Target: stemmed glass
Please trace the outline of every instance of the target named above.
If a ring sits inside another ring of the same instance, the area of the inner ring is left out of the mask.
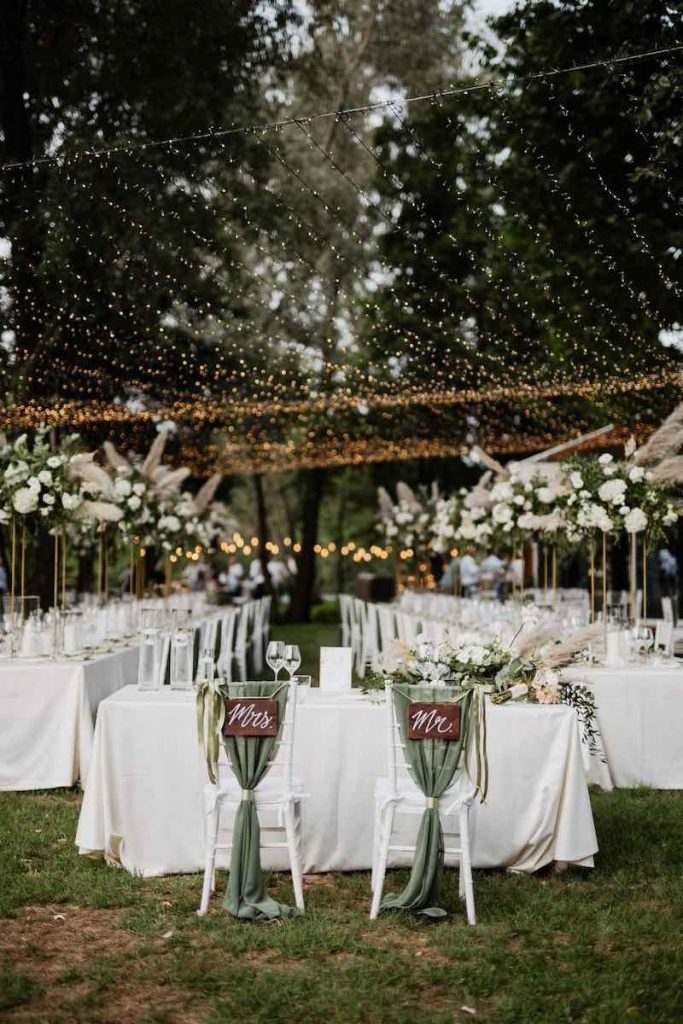
[[[638,649],[643,657],[643,660],[646,660],[648,654],[654,643],[654,637],[652,629],[646,626],[639,626],[637,630],[637,643]]]
[[[294,675],[301,663],[301,656],[299,647],[296,645],[286,645],[284,649],[283,666],[288,673],[291,681]]]
[[[286,646],[283,641],[270,641],[266,651],[266,662],[274,674],[276,682],[278,679],[280,670],[284,667],[284,659]]]

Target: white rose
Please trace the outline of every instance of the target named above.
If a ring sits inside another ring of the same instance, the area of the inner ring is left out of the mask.
[[[629,480],[632,482],[639,482],[643,480],[645,473],[644,467],[637,466],[632,468],[629,472]]]
[[[641,532],[648,526],[648,520],[646,515],[642,509],[638,508],[633,508],[624,519],[624,524],[625,528],[628,533],[636,533]]]
[[[604,466],[604,465],[608,465],[613,462],[613,455],[606,453],[599,457],[599,463]]]
[[[76,494],[63,493],[61,497],[62,504],[65,510],[72,511],[79,507],[82,501],[80,495]]]
[[[577,471],[573,471],[570,476],[570,480],[573,487],[578,490],[584,487],[584,481],[581,473]]]
[[[619,509],[619,513],[620,515],[625,516],[629,513],[630,509],[629,506],[625,505]]]
[[[27,482],[27,487],[32,490],[36,491],[40,491],[41,485],[39,480],[37,476],[30,476]]]
[[[47,463],[48,467],[55,469],[61,467],[62,461],[59,456],[52,456],[48,458]]]
[[[133,490],[135,494],[139,496],[143,495],[146,491],[146,486],[143,482],[139,482],[133,485]]]
[[[38,479],[40,483],[46,486],[52,484],[52,473],[47,469],[39,472]]]
[[[555,500],[556,494],[554,490],[548,486],[540,487],[537,493],[538,499],[545,504],[550,504]]]
[[[13,498],[13,506],[16,512],[22,515],[25,515],[35,511],[38,505],[38,496],[35,489],[26,487],[18,489]]]
[[[517,506],[521,506],[524,505],[525,501],[523,495],[519,494],[514,496],[513,501]]]
[[[127,499],[127,504],[131,510],[135,511],[140,508],[141,504],[141,499],[137,495],[133,495]]]
[[[46,505],[50,506],[54,505],[56,500],[54,495],[49,493],[43,494],[43,500]]]

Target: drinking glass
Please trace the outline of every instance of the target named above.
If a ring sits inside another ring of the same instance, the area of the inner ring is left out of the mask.
[[[644,660],[646,659],[650,649],[652,648],[654,641],[654,637],[652,629],[646,626],[639,626],[637,630],[637,640],[638,650],[641,654]]]
[[[284,649],[283,662],[283,666],[288,673],[291,680],[301,663],[301,656],[299,647],[296,645],[286,645]]]
[[[160,652],[158,631],[154,629],[146,629],[143,633],[139,656],[138,677],[138,690],[155,690],[160,688],[161,682],[158,676],[158,671]]]
[[[192,651],[189,632],[185,630],[179,630],[173,634],[170,655],[170,685],[171,689],[183,690],[192,689]]]
[[[270,641],[266,651],[266,662],[274,674],[276,682],[278,680],[279,672],[284,666],[285,645],[283,641]]]

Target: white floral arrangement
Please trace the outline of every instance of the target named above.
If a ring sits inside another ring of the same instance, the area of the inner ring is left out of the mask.
[[[434,488],[431,495],[422,494],[418,497],[406,484],[400,482],[397,486],[397,503],[393,502],[384,488],[379,488],[379,518],[378,527],[383,534],[386,543],[393,547],[412,551],[416,554],[430,549],[433,538],[433,521],[436,503],[439,499],[438,493]]]
[[[666,487],[654,480],[652,472],[635,461],[636,450],[631,446],[628,459],[618,463],[609,452],[596,457],[570,460],[566,467],[567,477],[572,490],[565,504],[570,535],[577,540],[594,531],[611,535],[644,533],[649,537],[660,537],[679,518],[676,506]]]
[[[15,517],[31,530],[60,528],[77,521],[93,524],[97,520],[99,512],[112,518],[117,518],[116,504],[103,499],[103,482],[98,474],[102,472],[94,464],[94,454],[84,453],[80,436],[72,433],[62,440],[57,450],[51,445],[47,428],[41,427],[30,437],[25,432],[12,442],[5,442],[0,451],[0,522],[7,523]]]

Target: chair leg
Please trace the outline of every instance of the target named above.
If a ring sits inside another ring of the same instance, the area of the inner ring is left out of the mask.
[[[459,897],[461,900],[465,900],[465,880],[464,873],[462,849],[458,860],[459,868],[458,887]],[[460,839],[462,846],[462,836]]]
[[[303,892],[301,859],[296,826],[296,822],[293,803],[289,802],[285,806],[284,817],[291,873],[296,907],[303,913],[305,909]]]
[[[379,846],[375,876],[375,884],[373,892],[370,915],[370,919],[374,920],[378,917],[387,865],[389,847],[393,828],[394,808],[392,803],[385,810],[380,828],[381,836]]]
[[[198,911],[199,916],[204,916],[207,912],[211,893],[215,887],[215,869],[216,847],[220,814],[220,806],[217,802],[213,809],[205,817],[205,866],[200,907]]]
[[[377,875],[379,856],[383,833],[382,829],[383,821],[382,809],[380,804],[377,800],[375,807],[373,830],[372,864],[371,873],[371,891],[374,892],[376,887]]]
[[[460,815],[461,834],[462,866],[464,878],[466,912],[469,925],[475,925],[476,921],[471,861],[469,834],[469,805],[464,805],[461,810]]]

